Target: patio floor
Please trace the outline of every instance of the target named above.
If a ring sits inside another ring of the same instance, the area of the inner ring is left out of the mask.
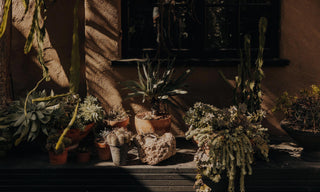
[[[195,172],[195,164],[192,160],[196,148],[194,144],[181,138],[177,138],[177,154],[169,159],[156,166],[152,166],[141,164],[138,159],[135,148],[130,151],[128,166],[117,167],[113,166],[112,162],[103,162],[99,161],[95,158],[87,164],[77,164],[72,156],[66,165],[58,166],[53,166],[48,163],[48,157],[46,153],[36,153],[27,155],[23,153],[12,155],[5,159],[1,160],[0,167],[0,191],[109,191],[144,191],[148,192],[157,191],[195,191],[193,187]],[[299,158],[301,148],[295,146],[295,144],[285,138],[272,140],[270,155],[270,162],[268,163],[261,160],[257,160],[253,168],[253,176],[246,176],[246,186],[247,192],[301,192],[320,191],[320,163],[308,162],[304,161]],[[225,188],[227,181],[222,181],[222,185],[215,185],[216,192],[226,192]]]

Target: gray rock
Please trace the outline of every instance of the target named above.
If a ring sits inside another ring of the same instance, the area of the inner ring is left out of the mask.
[[[160,137],[154,133],[150,133],[150,134],[143,135],[139,135],[134,138],[134,141],[138,149],[138,152],[140,160],[144,163],[146,163],[150,165],[155,165],[164,160],[167,159],[176,154],[176,141],[174,136],[170,133],[166,133]]]

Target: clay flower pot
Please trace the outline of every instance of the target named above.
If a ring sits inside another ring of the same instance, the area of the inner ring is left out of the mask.
[[[80,131],[80,140],[81,140],[87,136],[90,132],[94,126],[95,124],[96,123],[91,123],[87,125],[86,125],[84,130],[82,131]]]
[[[114,127],[112,128],[119,127],[127,127],[127,126],[129,123],[129,117],[127,117],[121,120],[116,121],[118,120],[106,120],[109,126]]]
[[[90,152],[80,152],[78,153],[77,154],[77,162],[80,163],[86,163],[90,161],[90,154],[91,156]]]
[[[55,165],[61,165],[66,164],[67,160],[68,152],[68,150],[65,150],[64,152],[60,154],[56,154],[55,152],[51,151],[49,151],[49,158],[50,164]]]
[[[72,140],[72,144],[79,143],[80,139],[80,130],[76,128],[77,129],[71,129],[67,132],[66,137],[70,138]]]
[[[149,120],[143,119],[146,115],[147,113],[151,113],[149,112],[142,112],[144,113],[139,113],[135,115],[135,125],[137,133],[140,135],[148,133],[155,133],[159,135],[160,136],[167,132],[170,132],[171,126],[171,116],[169,115],[167,115],[163,117],[157,119],[153,119]]]
[[[100,160],[110,160],[111,158],[111,154],[109,145],[105,143],[101,142],[95,142],[95,143],[97,150],[98,155]]]
[[[121,146],[111,146],[110,144],[110,148],[113,162],[115,166],[121,166],[126,165],[128,150],[128,144],[125,144]]]

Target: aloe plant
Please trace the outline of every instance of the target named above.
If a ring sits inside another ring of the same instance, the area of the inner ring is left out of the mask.
[[[147,99],[150,102],[151,106],[152,115],[158,115],[165,114],[166,112],[162,105],[164,104],[171,104],[176,106],[174,102],[173,96],[187,94],[187,92],[184,88],[185,86],[185,82],[189,75],[191,71],[190,69],[187,70],[182,74],[178,77],[175,78],[174,72],[174,68],[172,66],[175,60],[168,60],[167,67],[165,70],[161,71],[161,65],[162,63],[159,59],[155,65],[149,58],[144,62],[138,62],[137,66],[138,74],[139,81],[127,81],[123,83],[127,89],[131,91],[126,98],[142,96],[142,100],[143,104]]]

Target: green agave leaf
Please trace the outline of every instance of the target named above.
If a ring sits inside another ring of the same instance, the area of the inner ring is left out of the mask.
[[[41,123],[46,124],[51,120],[51,117],[49,116],[44,116],[44,117],[39,119]]]
[[[0,129],[5,129],[10,127],[10,125],[0,125]]]
[[[31,126],[31,132],[36,132],[38,128],[38,125],[36,121],[32,121]]]
[[[36,111],[37,116],[40,120],[41,119],[45,117],[43,113],[40,111]]]
[[[17,120],[13,125],[15,127],[16,127],[20,126],[23,122],[24,121],[25,121],[26,116],[25,118],[24,114],[21,114]]]
[[[33,121],[35,121],[37,118],[36,114],[33,112],[30,119]]]
[[[4,12],[1,25],[0,26],[0,37],[1,39],[4,34],[6,29],[8,17],[9,12],[11,3],[11,0],[6,0],[4,7]]]

